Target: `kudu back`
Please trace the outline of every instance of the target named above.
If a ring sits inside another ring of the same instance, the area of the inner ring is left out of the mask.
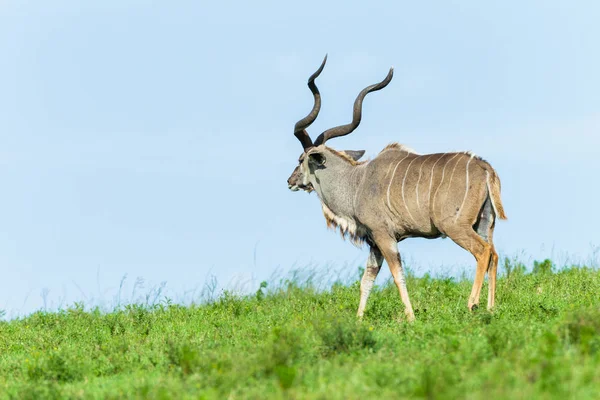
[[[477,261],[476,275],[468,303],[470,311],[478,306],[484,277],[487,271],[489,282],[488,309],[492,309],[494,305],[498,258],[493,242],[493,232],[496,219],[506,219],[500,196],[500,181],[496,172],[488,162],[469,152],[420,154],[405,146],[395,143],[387,146],[372,161],[359,162],[365,151],[337,151],[324,145],[329,139],[349,134],[360,125],[363,100],[368,93],[382,89],[388,85],[393,76],[393,68],[382,82],[369,86],[361,91],[354,102],[353,122],[324,131],[313,142],[306,130],[318,116],[321,104],[320,94],[315,82],[325,66],[327,56],[319,68],[309,79],[308,84],[314,98],[314,105],[310,113],[295,125],[294,134],[304,147],[297,166],[288,180],[290,190],[315,191],[319,197],[328,226],[338,230],[356,244],[365,243],[371,248],[360,287],[361,296],[357,314],[362,317],[375,279],[385,258],[400,293],[408,321],[414,320],[414,314],[407,289],[397,243],[409,237],[436,238],[446,236],[471,253]]]

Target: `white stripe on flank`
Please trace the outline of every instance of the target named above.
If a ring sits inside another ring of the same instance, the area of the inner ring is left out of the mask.
[[[428,192],[428,196],[431,196],[432,181],[433,179],[434,171],[435,167],[440,160],[448,153],[444,153],[434,164],[432,167],[430,179],[430,183]],[[430,210],[432,206],[432,204],[431,203],[430,206]]]
[[[435,199],[440,188],[443,182],[445,173],[445,169],[448,163],[458,156],[458,155],[462,153],[456,153],[455,156],[449,159],[444,166],[442,173],[442,177],[437,189],[433,197],[432,203],[432,207],[435,207]],[[433,211],[434,217],[435,215],[435,211]],[[431,209],[434,210],[434,208]]]
[[[419,210],[420,210],[419,193],[418,191],[419,187],[420,180],[422,172],[422,168],[425,163],[427,160],[427,159],[431,157],[431,155],[429,155],[421,164],[420,168],[419,169],[419,176],[418,181],[416,187],[417,205]]]
[[[456,222],[461,212],[467,197],[469,186],[469,173],[468,171],[469,165],[471,161],[475,155],[471,153],[471,156],[468,161],[466,165],[466,183],[465,194],[462,202],[460,207],[454,220],[454,222]]]
[[[457,166],[460,162],[460,158],[455,164],[455,165],[452,171],[452,174],[451,174],[448,186],[448,188],[444,202],[445,201],[446,201],[448,197],[448,194],[451,188],[451,182],[455,171]],[[464,154],[466,153],[462,153],[460,154]]]
[[[409,153],[402,159],[402,160],[397,163],[395,168],[394,169],[390,182],[388,186],[387,193],[387,200],[388,206],[392,211],[392,207],[390,201],[390,190],[393,180],[396,170],[401,162],[409,156],[413,154]]]
[[[387,171],[385,175],[386,178],[388,176],[393,164],[389,164],[391,165],[389,166]]]
[[[407,175],[411,165],[418,157],[415,157],[409,164],[406,170],[405,175],[403,179],[402,186],[402,198],[406,209],[409,215],[413,222],[417,225],[416,221],[412,215],[405,200],[404,187]]]

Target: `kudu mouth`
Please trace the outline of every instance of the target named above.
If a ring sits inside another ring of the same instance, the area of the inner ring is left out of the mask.
[[[288,185],[289,190],[293,191],[294,192],[302,190],[310,193],[311,192],[315,189],[312,188],[312,185]]]
[[[295,192],[301,190],[309,192],[309,193],[314,190],[312,186],[313,185],[309,183],[306,185],[303,184],[298,182],[302,182],[299,178],[297,170],[297,168],[293,173],[288,180],[288,189]]]
[[[302,190],[307,192],[309,193],[313,191],[314,190],[311,184],[307,185],[303,185],[293,184],[295,185],[288,184],[288,189],[294,192]]]

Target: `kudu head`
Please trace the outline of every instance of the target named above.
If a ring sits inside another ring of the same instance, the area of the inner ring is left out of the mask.
[[[368,93],[382,89],[389,84],[393,76],[393,67],[389,72],[385,79],[381,82],[367,87],[360,92],[354,103],[353,119],[351,123],[328,129],[319,135],[314,143],[306,130],[316,119],[319,113],[321,105],[321,98],[320,93],[315,83],[315,79],[320,75],[326,63],[327,57],[326,55],[319,69],[309,77],[308,86],[314,96],[314,104],[310,113],[295,124],[294,134],[303,146],[303,151],[298,160],[298,165],[288,179],[288,188],[293,191],[303,190],[309,192],[314,190],[311,180],[314,170],[334,167],[339,163],[356,163],[364,154],[365,150],[357,151],[350,150],[342,151],[336,151],[324,145],[331,138],[348,135],[359,126],[362,115],[362,103]]]

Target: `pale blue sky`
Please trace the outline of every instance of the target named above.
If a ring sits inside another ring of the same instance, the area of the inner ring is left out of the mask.
[[[507,256],[523,251],[533,258],[566,253],[584,260],[599,243],[597,210],[600,131],[600,25],[600,2],[539,1],[341,2],[222,1],[0,1],[0,308],[15,316],[42,306],[41,291],[47,288],[52,304],[112,296],[122,276],[146,278],[146,287],[165,281],[173,296],[202,285],[210,272],[223,284],[252,276],[257,284],[276,270],[314,263],[322,268],[357,267],[367,255],[326,229],[316,195],[288,192],[286,181],[302,149],[292,133],[293,124],[313,106],[305,81],[328,52],[330,60],[318,81],[324,99],[321,114],[309,131],[315,138],[323,129],[349,121],[355,95],[364,87],[382,79],[391,65],[395,67],[395,78],[387,88],[366,98],[362,126],[350,136],[327,143],[337,149],[364,149],[371,157],[389,142],[399,141],[422,153],[469,149],[488,160],[500,174],[508,221],[498,223],[495,236],[498,249]],[[472,256],[448,240],[411,239],[399,244],[404,257],[419,271],[473,273]]]

